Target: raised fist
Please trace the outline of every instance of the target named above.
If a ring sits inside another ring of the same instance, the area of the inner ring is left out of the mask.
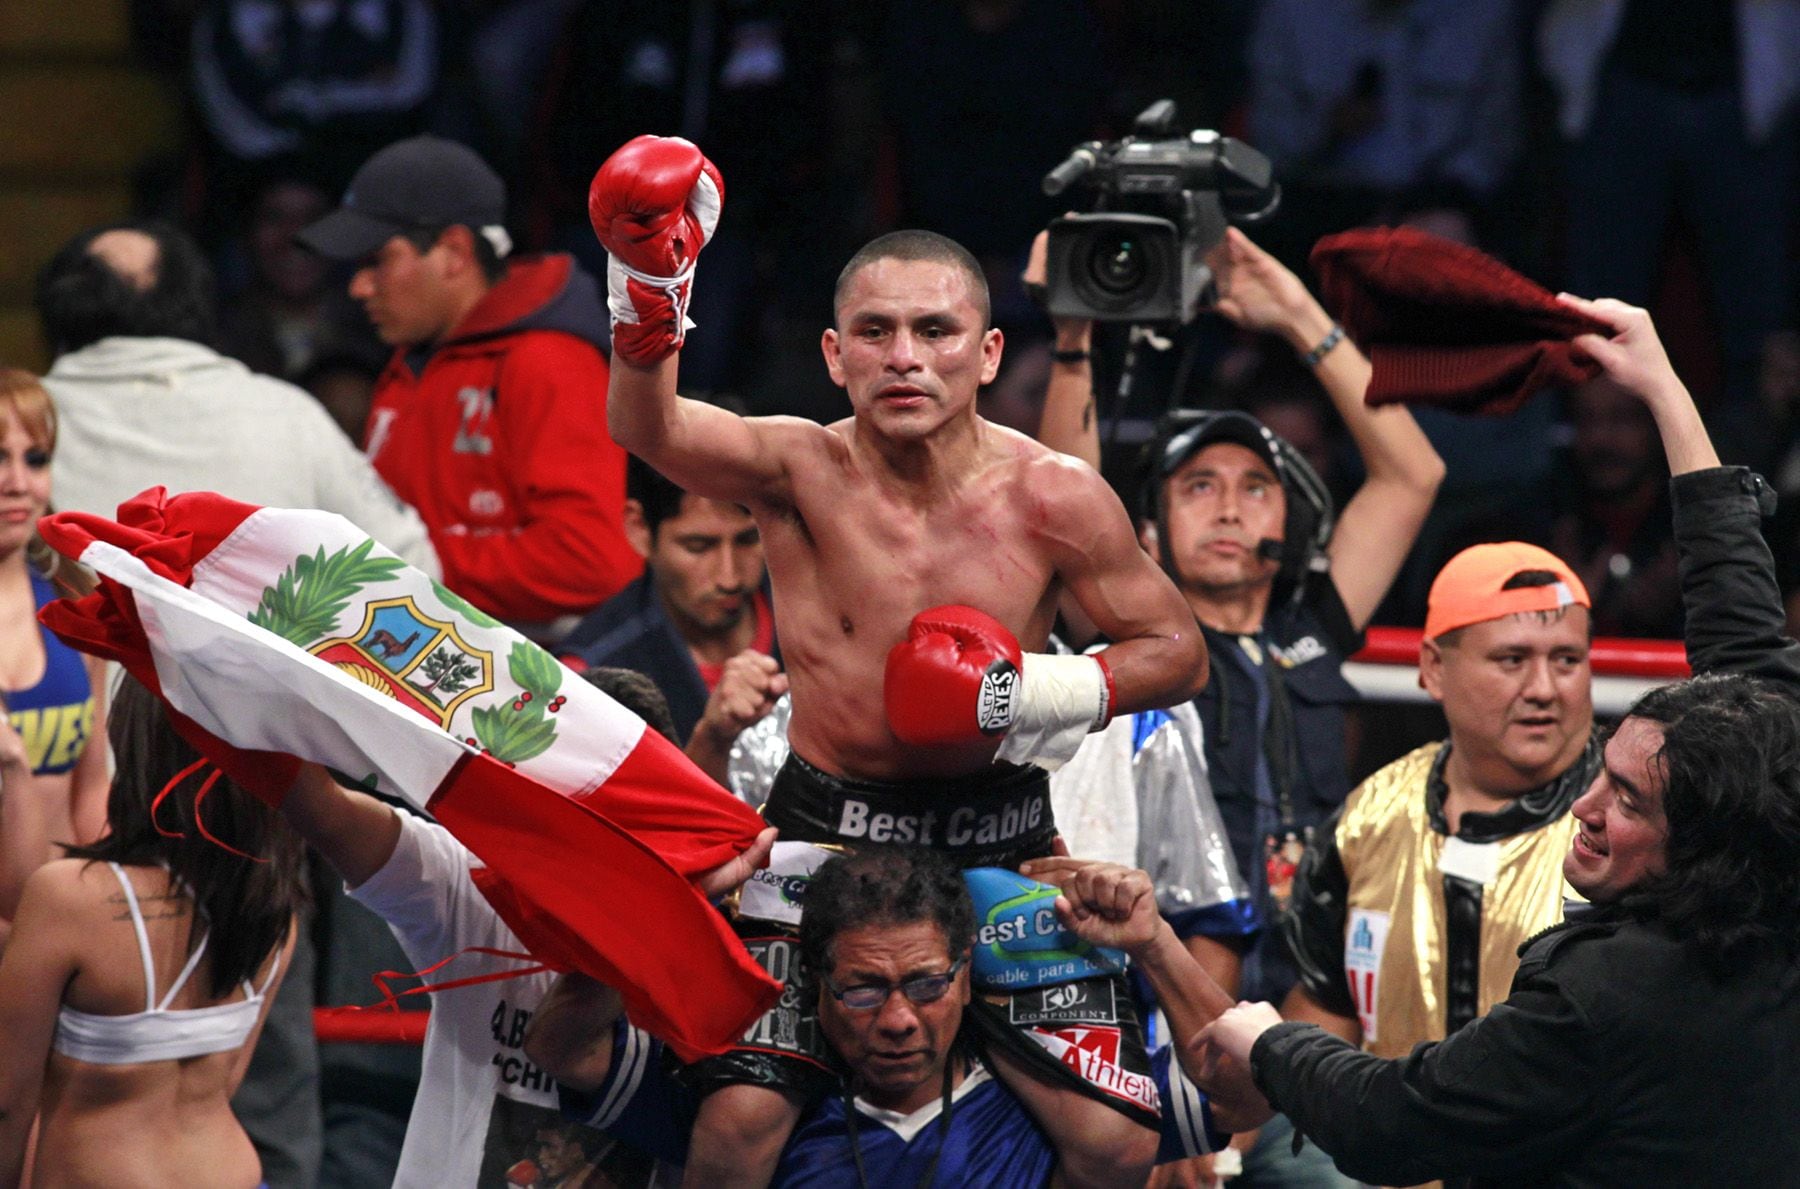
[[[612,318],[614,354],[643,367],[653,364],[679,348],[684,340],[695,259],[718,225],[723,199],[723,183],[717,168],[688,140],[646,135],[635,138],[615,152],[597,171],[589,190],[589,216],[596,235],[609,254],[608,303]]]

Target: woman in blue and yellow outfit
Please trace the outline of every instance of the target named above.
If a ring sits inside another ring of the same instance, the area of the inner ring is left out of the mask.
[[[36,524],[50,502],[50,461],[56,438],[56,414],[48,394],[32,374],[0,367],[0,692],[7,713],[0,721],[0,941],[4,941],[25,878],[39,865],[60,854],[60,844],[91,842],[104,831],[108,780],[103,701],[103,670],[99,663],[72,650],[38,624],[36,610],[60,594],[81,594],[88,586],[78,575],[57,572],[58,558],[36,537]]]

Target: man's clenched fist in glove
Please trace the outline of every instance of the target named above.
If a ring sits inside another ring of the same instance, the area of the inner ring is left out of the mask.
[[[589,190],[589,216],[596,235],[609,254],[607,282],[614,356],[640,366],[652,365],[680,348],[690,323],[686,319],[696,257],[717,227],[723,200],[723,181],[717,169],[691,142],[678,138],[641,135],[623,145],[598,169]]]
[[[1083,736],[1109,722],[1113,694],[1110,673],[1098,657],[1024,654],[1014,634],[991,616],[967,606],[945,605],[914,616],[906,639],[890,650],[885,669],[884,696],[890,726],[900,741],[917,746],[960,746],[1005,734],[998,758],[1015,762],[1037,761],[1055,767],[1071,757]]]

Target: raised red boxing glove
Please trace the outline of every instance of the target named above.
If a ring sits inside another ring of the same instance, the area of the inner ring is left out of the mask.
[[[921,613],[910,622],[907,638],[890,651],[885,668],[884,699],[890,728],[903,743],[924,747],[965,746],[1005,734],[996,758],[1016,762],[1034,761],[1051,768],[1067,761],[1087,732],[1103,728],[1109,720],[1114,688],[1107,665],[1097,656],[1059,656],[1023,653],[1013,633],[993,617],[967,606],[945,605]]]
[[[695,259],[716,228],[723,203],[723,178],[697,147],[684,139],[643,135],[628,141],[599,168],[589,188],[589,215],[597,237],[609,254],[607,285],[614,354],[646,367],[677,351],[684,342]]]

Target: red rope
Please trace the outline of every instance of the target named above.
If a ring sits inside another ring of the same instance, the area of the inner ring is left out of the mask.
[[[221,769],[215,768],[208,776],[195,797],[194,810],[195,823],[203,837],[209,841],[233,854],[257,863],[267,863],[270,859],[249,854],[221,840],[211,833],[204,821],[201,811],[201,804],[223,774]]]
[[[480,946],[470,946],[458,951],[422,970],[414,972],[388,970],[375,973],[370,977],[384,996],[379,1002],[367,1005],[352,1005],[329,1009],[331,1013],[354,1013],[384,1009],[400,1011],[399,997],[430,993],[493,982],[504,981],[550,971],[551,967],[535,962],[531,954]],[[410,979],[424,979],[464,955],[473,953],[534,964],[511,970],[496,971],[437,983],[425,983],[397,992],[390,985],[389,980]]]
[[[218,838],[208,829],[201,814],[201,805],[223,775],[223,770],[215,767],[204,779],[195,797],[193,812],[196,826],[203,837],[226,851],[253,862],[268,863],[269,859],[247,853]],[[211,762],[203,757],[177,773],[164,785],[153,800],[150,811],[153,826],[163,837],[184,838],[183,832],[164,829],[157,818],[162,804],[187,778],[198,773]]]
[[[153,826],[163,837],[182,838],[186,835],[179,831],[170,831],[163,828],[158,820],[160,808],[164,801],[183,781],[203,768],[209,762],[203,757],[180,771],[165,784],[153,800],[150,811]]]

